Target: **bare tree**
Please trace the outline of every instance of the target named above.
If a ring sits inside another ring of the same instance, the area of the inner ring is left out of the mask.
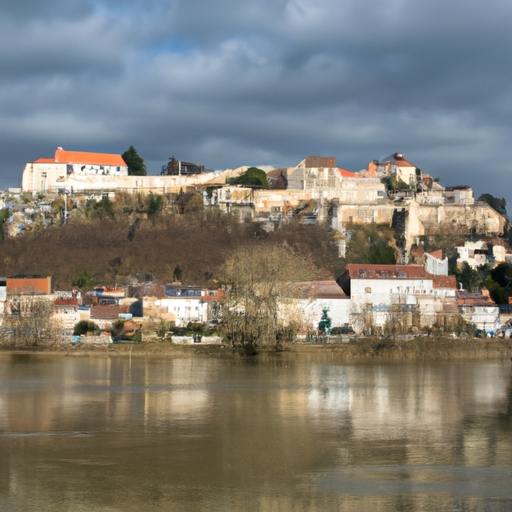
[[[9,297],[6,304],[6,308],[3,325],[4,336],[2,336],[10,345],[29,346],[52,345],[62,337],[62,326],[60,322],[53,317],[54,311],[53,301],[49,297],[43,296],[25,296],[22,295]]]
[[[254,353],[257,346],[266,344],[278,347],[281,342],[290,338],[290,333],[296,330],[291,321],[294,317],[289,312],[292,303],[288,301],[288,313],[283,315],[281,296],[284,284],[296,281],[304,281],[316,278],[319,274],[315,266],[293,252],[288,246],[268,244],[243,246],[235,250],[224,266],[223,279],[227,291],[220,305],[222,318],[228,337],[234,348],[238,346],[248,353]]]

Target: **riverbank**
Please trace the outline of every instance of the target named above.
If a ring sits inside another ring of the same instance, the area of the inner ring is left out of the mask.
[[[61,354],[65,356],[80,356],[85,357],[104,356],[126,356],[143,357],[150,356],[173,357],[219,357],[230,358],[250,357],[261,358],[272,355],[286,356],[315,354],[315,358],[321,355],[327,358],[356,361],[373,360],[399,361],[427,360],[500,359],[507,360],[512,357],[512,339],[468,339],[425,337],[419,337],[408,340],[390,340],[379,338],[368,338],[353,340],[347,343],[307,344],[297,343],[287,344],[278,352],[269,347],[260,347],[256,356],[245,356],[234,350],[228,345],[174,344],[167,342],[154,342],[134,344],[115,344],[98,346],[81,344],[75,345],[62,345],[27,347],[0,346],[0,353],[14,353]]]

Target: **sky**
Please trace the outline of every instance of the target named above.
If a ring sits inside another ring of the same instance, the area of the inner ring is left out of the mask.
[[[441,185],[471,185],[477,198],[482,192],[505,198],[512,212],[512,193],[508,184],[512,133],[512,67],[510,63],[512,4],[509,0],[257,0],[44,0],[1,0],[0,11],[0,189],[20,186],[24,164],[41,157],[53,157],[57,146],[69,150],[122,153],[132,144],[146,163],[149,174],[157,174],[171,156],[213,169],[235,168],[243,165],[292,167],[309,155],[334,156],[338,166],[353,172],[365,168],[370,161],[398,152],[423,172],[441,178]]]

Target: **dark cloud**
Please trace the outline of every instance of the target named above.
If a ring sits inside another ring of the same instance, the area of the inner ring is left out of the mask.
[[[501,0],[484,2],[388,0],[262,0],[258,2],[187,0],[98,0],[14,2],[9,0],[0,3],[0,147],[3,157],[0,167],[0,188],[18,185],[25,162],[53,154],[57,146],[74,149],[122,152],[132,143],[147,161],[152,174],[172,155],[216,168],[256,165],[292,166],[309,154],[335,155],[340,166],[357,171],[372,160],[399,151],[425,172],[441,177],[441,184],[471,184],[478,194],[486,191],[512,200],[506,188],[512,121],[512,69],[506,64],[512,36],[508,24],[512,14],[512,3]]]

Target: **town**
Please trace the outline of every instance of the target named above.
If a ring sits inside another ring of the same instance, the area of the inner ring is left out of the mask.
[[[507,295],[512,279],[505,202],[485,194],[477,201],[469,184],[442,186],[439,178],[424,173],[398,152],[381,161],[372,160],[366,168],[354,173],[338,167],[334,157],[308,156],[291,168],[244,167],[211,172],[202,165],[171,159],[158,176],[148,176],[133,146],[123,155],[69,151],[58,147],[53,158],[40,158],[24,166],[20,189],[10,189],[0,195],[0,244],[46,229],[60,229],[83,219],[88,208],[108,210],[119,198],[136,197],[146,208],[124,207],[134,219],[130,229],[157,212],[180,216],[195,210],[215,212],[238,223],[255,223],[267,234],[290,222],[328,227],[337,257],[344,262],[342,272],[329,278],[304,271],[292,257],[289,263],[285,248],[270,256],[240,247],[235,260],[245,263],[234,269],[230,280],[182,284],[182,272],[177,265],[168,283],[156,282],[146,268],[135,282],[95,283],[85,267],[69,290],[56,287],[50,275],[14,272],[0,279],[0,335],[6,343],[32,345],[48,343],[129,343],[162,340],[183,343],[258,345],[265,342],[276,346],[287,341],[339,343],[358,336],[414,336],[440,332],[446,335],[479,337],[510,336],[512,312]],[[363,262],[352,254],[359,234],[365,237],[368,229],[392,233],[381,253],[367,248],[370,258]]]

